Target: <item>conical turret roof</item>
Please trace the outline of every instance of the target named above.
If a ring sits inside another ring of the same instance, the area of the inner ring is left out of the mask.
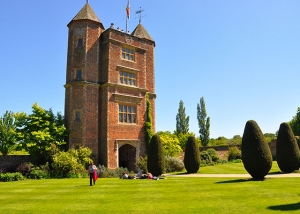
[[[149,40],[154,42],[153,38],[150,35],[143,26],[142,24],[138,24],[137,26],[131,34],[132,35],[140,38]]]
[[[102,24],[100,20],[92,9],[90,5],[87,3],[78,13],[71,21],[69,24],[73,21],[82,20],[89,20],[100,23]]]

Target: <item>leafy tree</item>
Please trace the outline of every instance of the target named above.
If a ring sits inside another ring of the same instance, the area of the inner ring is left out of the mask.
[[[180,143],[176,135],[177,134],[173,134],[168,131],[162,132],[162,131],[155,134],[158,134],[162,142],[162,144],[164,148],[164,154],[167,156],[174,156],[178,154],[178,153],[182,151],[181,146],[180,148]]]
[[[150,102],[148,93],[146,93],[146,121],[144,125],[145,131],[145,139],[147,152],[148,154],[149,146],[150,142],[153,135],[152,120],[151,112],[152,112],[151,106],[151,102]]]
[[[200,153],[198,145],[194,136],[190,136],[188,139],[186,146],[184,158],[184,164],[187,171],[187,173],[195,173],[199,170],[200,166]]]
[[[152,173],[153,175],[158,176],[159,176],[164,173],[165,167],[165,158],[163,146],[160,138],[159,135],[155,134],[156,135],[153,135],[150,142],[149,149],[147,165],[148,171]]]
[[[187,141],[189,140],[187,139],[191,136],[195,136],[195,133],[191,132],[189,132],[184,134],[182,133],[176,133],[177,137],[178,137],[179,143],[181,147],[182,150],[185,150]],[[199,146],[201,145],[200,138],[196,138],[196,141]]]
[[[281,123],[278,134],[277,138],[276,149],[276,156],[278,165],[281,171],[286,173],[290,173],[294,171],[299,169],[299,160],[300,154],[297,142],[295,137],[289,124],[287,123]]]
[[[295,116],[293,118],[289,123],[293,132],[294,135],[296,136],[300,136],[300,107],[298,107],[297,112]]]
[[[29,154],[33,156],[38,164],[43,164],[50,160],[46,157],[49,157],[49,152],[53,146],[50,144],[53,144],[59,148],[62,148],[63,145],[65,145],[65,139],[68,134],[64,125],[64,118],[60,113],[54,114],[50,108],[50,110],[46,110],[39,106],[36,102],[32,107],[32,114],[26,115],[24,112],[20,113],[16,113],[15,116],[17,119],[17,125],[18,137],[22,144],[23,148],[29,152]]]
[[[6,113],[2,116],[4,117],[0,117],[0,152],[4,155],[6,155],[16,147],[17,136],[16,131],[16,121],[14,117],[12,112],[10,112],[6,111]]]
[[[207,117],[207,116],[204,99],[202,96],[200,99],[200,105],[198,102],[197,107],[197,116],[199,128],[200,137],[202,146],[207,146],[209,142],[210,130],[210,117]]]
[[[260,180],[264,179],[265,175],[267,175],[270,170],[272,166],[272,157],[271,152],[269,146],[266,142],[262,132],[260,128],[254,120],[250,120],[246,123],[242,140],[241,150],[243,163],[246,170],[255,180]]]
[[[228,145],[228,142],[230,142],[230,139],[225,138],[224,136],[221,136],[217,138],[210,138],[209,145],[214,146],[224,145]]]
[[[189,129],[189,116],[186,117],[184,104],[182,100],[180,100],[178,112],[176,116],[176,132],[177,134],[181,133],[185,134],[188,133]]]

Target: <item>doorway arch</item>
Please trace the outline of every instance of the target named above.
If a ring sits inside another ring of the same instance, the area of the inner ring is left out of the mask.
[[[123,144],[119,149],[119,155],[118,153],[119,159],[119,167],[127,168],[130,171],[136,171],[136,148],[133,146],[129,144]]]

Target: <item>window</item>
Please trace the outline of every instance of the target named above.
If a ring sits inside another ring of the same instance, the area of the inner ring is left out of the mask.
[[[134,106],[119,105],[119,122],[124,123],[136,123],[136,107]]]
[[[80,113],[81,112],[77,111],[75,113],[75,121],[80,121]]]
[[[82,79],[82,70],[78,70],[80,69],[76,70],[76,77],[74,78],[78,79]]]
[[[120,82],[121,84],[130,85],[136,86],[136,74],[126,72],[122,71],[118,72],[120,73]]]
[[[123,46],[122,51],[122,59],[131,60],[129,61],[134,61],[134,50],[125,48]]]
[[[83,47],[83,38],[78,38],[77,43],[77,48],[79,48]]]

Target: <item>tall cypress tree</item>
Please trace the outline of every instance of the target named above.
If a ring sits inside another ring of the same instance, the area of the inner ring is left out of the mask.
[[[210,117],[207,117],[207,116],[204,99],[202,96],[200,99],[200,104],[197,104],[197,116],[199,128],[200,137],[202,146],[207,146],[209,142],[210,138],[209,139],[210,133]]]
[[[164,173],[165,167],[165,160],[164,149],[162,145],[161,139],[160,139],[159,135],[155,134],[156,135],[153,135],[150,142],[148,154],[147,167],[149,172],[156,176],[159,176]]]
[[[294,171],[299,169],[299,154],[300,156],[299,150],[296,139],[290,126],[288,123],[281,123],[278,133],[276,147],[276,156],[278,165],[281,171],[286,173],[290,173]]]
[[[190,136],[188,139],[186,146],[184,157],[184,164],[187,171],[187,173],[197,173],[200,167],[200,153],[198,145],[194,136]]]
[[[178,112],[176,116],[176,132],[177,134],[181,133],[185,134],[188,133],[189,129],[189,116],[186,116],[184,104],[182,100],[180,100]]]
[[[185,134],[189,132],[189,125],[190,117],[185,115],[185,108],[182,100],[180,100],[179,105],[178,112],[176,116],[176,133],[178,134],[180,133]]]
[[[246,170],[254,179],[259,180],[263,180],[268,173],[272,166],[272,157],[271,152],[269,146],[266,142],[263,134],[260,128],[254,120],[250,120],[246,123],[242,140],[241,150],[242,152],[242,159],[244,166]]]

